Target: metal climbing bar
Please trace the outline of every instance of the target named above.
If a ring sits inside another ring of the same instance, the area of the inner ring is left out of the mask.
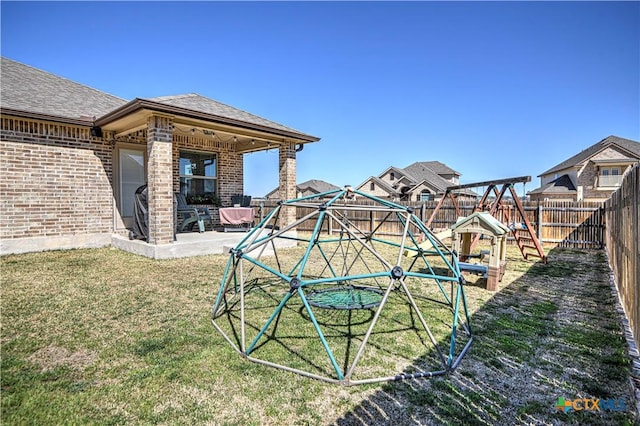
[[[409,208],[346,187],[338,190],[282,202],[229,253],[230,257],[221,279],[212,310],[212,324],[230,346],[248,361],[336,384],[349,385],[431,377],[445,374],[458,366],[472,340],[468,309],[456,254],[447,248]],[[375,364],[389,356],[388,345],[396,340],[390,333],[410,333],[416,359],[422,359],[427,350],[430,366],[419,371],[382,371],[405,361]],[[371,233],[361,230],[347,212],[385,212]],[[384,222],[398,219],[403,225],[402,237],[398,238],[382,234]],[[283,206],[289,209],[313,209],[309,214],[280,214]],[[433,245],[428,251],[420,247],[417,235],[422,235]],[[353,197],[363,197],[373,203],[365,205],[352,203]],[[234,303],[228,303],[227,295],[231,285],[235,286]],[[327,238],[323,238],[323,229],[330,218],[332,225]],[[268,350],[272,345],[284,346],[284,350]],[[405,253],[415,254],[414,259],[407,260]],[[451,295],[447,295],[444,284],[451,287]],[[309,233],[298,232],[297,228],[313,230]],[[353,316],[360,318],[355,324],[350,323]],[[273,254],[267,253],[266,247],[273,249]],[[340,233],[337,239],[331,232]]]

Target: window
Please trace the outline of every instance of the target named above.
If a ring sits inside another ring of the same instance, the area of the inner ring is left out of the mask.
[[[598,187],[615,187],[620,186],[622,180],[621,171],[620,167],[616,166],[610,167],[600,167],[598,183]]]
[[[375,183],[371,182],[370,185],[370,190],[373,191],[375,190]]]
[[[433,196],[428,190],[424,190],[420,193],[419,198],[420,196],[420,201],[429,201],[433,200]]]
[[[217,156],[213,153],[204,153],[181,151],[179,163],[180,185],[180,192],[186,196],[188,201],[196,203],[205,203],[214,199],[217,195]]]
[[[396,173],[392,172],[390,174],[390,179],[391,181],[395,180],[395,174]]]

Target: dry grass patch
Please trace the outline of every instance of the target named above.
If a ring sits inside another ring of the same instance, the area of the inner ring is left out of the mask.
[[[90,365],[94,363],[97,357],[96,352],[83,349],[70,353],[67,349],[51,345],[35,352],[26,359],[30,362],[39,365],[43,373],[54,369],[58,367],[65,366],[73,369],[82,371]]]

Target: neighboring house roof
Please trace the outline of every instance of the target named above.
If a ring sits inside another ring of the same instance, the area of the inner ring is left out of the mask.
[[[460,173],[452,169],[439,161],[428,161],[424,162],[416,162],[404,168],[390,166],[377,177],[371,176],[357,187],[360,188],[367,184],[372,182],[379,186],[391,196],[402,196],[405,194],[414,192],[419,186],[423,184],[438,193],[444,193],[448,187],[453,185],[452,182],[439,175],[439,174],[460,176]],[[382,180],[382,177],[392,172],[395,174],[396,180],[392,183]],[[469,195],[477,196],[477,194],[467,191],[463,191]]]
[[[437,190],[437,189],[433,187],[429,181],[425,180],[419,182],[414,185],[408,190],[405,192],[410,193],[420,193],[425,189],[421,189],[424,187]]]
[[[428,161],[424,162],[416,162],[405,168],[405,170],[411,171],[413,169],[417,169],[421,167],[425,167],[429,169],[435,173],[439,175],[446,175],[451,174],[455,175],[460,176],[460,173],[452,169],[443,163],[436,161]]]
[[[528,192],[527,194],[545,194],[575,192],[576,188],[568,174],[565,174],[539,188]]]
[[[309,190],[317,194],[334,190],[340,189],[339,187],[327,182],[320,180],[312,179],[296,185],[297,191],[304,191]],[[272,198],[272,196],[276,194],[279,189],[279,186],[268,193],[265,197],[268,198]]]
[[[397,175],[396,178],[400,178],[406,175],[407,173],[405,170],[394,166],[390,166],[377,177],[379,177],[383,176],[388,173],[392,172]]]
[[[297,185],[298,190],[302,191],[306,190],[310,190],[316,193],[321,193],[340,189],[339,187],[324,181],[312,179],[302,183],[298,184]]]
[[[91,123],[95,117],[99,117],[127,103],[128,101],[67,79],[6,58],[1,57],[1,81],[0,104],[3,110],[11,110],[23,112],[29,115],[42,115],[52,119],[71,119]]]
[[[412,164],[404,169],[406,175],[412,178],[415,184],[425,181],[435,188],[438,192],[444,192],[452,183],[443,178],[434,171],[425,165],[425,162],[417,162]]]
[[[640,143],[632,140],[626,139],[611,135],[605,138],[593,145],[537,176],[539,177],[560,171],[579,165],[592,157],[601,151],[609,147],[614,146],[629,153],[635,157],[640,158]]]

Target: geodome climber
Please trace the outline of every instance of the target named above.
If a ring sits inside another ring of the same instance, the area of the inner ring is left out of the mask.
[[[472,338],[462,276],[459,269],[457,256],[426,228],[410,207],[402,206],[346,187],[342,189],[281,202],[231,251],[212,310],[212,324],[237,353],[253,362],[329,382],[350,385],[394,380],[413,379],[442,375],[456,368],[472,343]],[[294,209],[298,219],[289,224],[284,224],[285,209]],[[403,231],[398,235],[398,224]]]

